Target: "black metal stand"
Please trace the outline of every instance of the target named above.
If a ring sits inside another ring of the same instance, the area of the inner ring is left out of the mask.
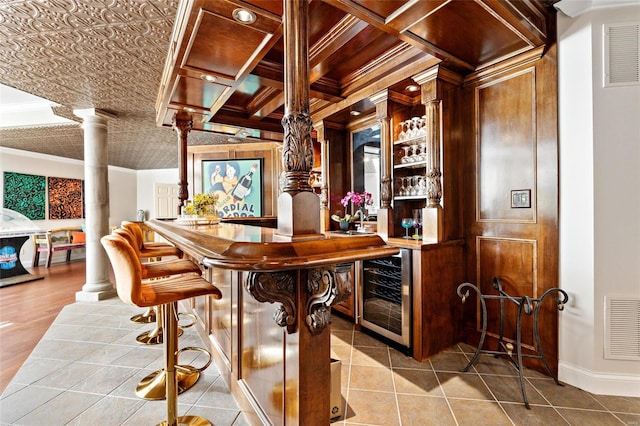
[[[482,294],[478,287],[470,283],[460,284],[457,289],[457,293],[464,303],[469,295],[469,289],[463,295],[463,289],[468,287],[474,290],[479,297],[482,311],[482,333],[476,351],[468,364],[462,371],[467,372],[478,358],[481,353],[493,354],[496,358],[505,354],[518,371],[521,390],[525,406],[530,410],[524,384],[522,358],[540,359],[550,375],[558,385],[563,386],[551,370],[544,356],[538,330],[538,319],[541,305],[544,299],[551,293],[558,293],[554,298],[559,311],[563,310],[568,300],[568,296],[566,292],[558,288],[547,289],[540,298],[531,298],[527,296],[516,298],[509,295],[503,291],[499,278],[494,277],[493,287],[498,291],[499,295],[490,295]],[[482,350],[487,331],[487,312],[486,303],[487,299],[499,300],[500,306],[500,323],[498,347],[498,351]],[[516,329],[516,358],[514,359],[513,352],[514,348],[511,342],[504,343],[504,306],[505,300],[513,303],[517,306]],[[523,354],[521,346],[521,319],[523,311],[527,315],[533,314],[533,328],[536,354]]]

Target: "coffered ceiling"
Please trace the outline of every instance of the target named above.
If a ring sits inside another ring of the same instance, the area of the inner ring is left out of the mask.
[[[73,108],[100,108],[118,116],[109,123],[109,164],[135,169],[177,167],[177,137],[171,129],[172,116],[187,110],[193,117],[195,130],[188,137],[190,145],[233,143],[283,139],[280,121],[284,113],[282,0],[14,0],[0,0],[0,83],[58,102],[57,114],[74,119]],[[547,10],[555,0],[311,0],[309,6],[310,111],[315,122],[322,120],[345,126],[352,118],[348,112],[355,109],[366,114],[375,109],[367,97],[387,87],[403,102],[418,103],[420,92],[404,93],[413,76],[439,63],[464,77],[481,71],[499,61],[544,45],[547,41]],[[82,132],[78,125],[0,130],[0,146],[83,159]],[[233,16],[237,8],[245,8],[257,18],[253,24],[238,23]]]

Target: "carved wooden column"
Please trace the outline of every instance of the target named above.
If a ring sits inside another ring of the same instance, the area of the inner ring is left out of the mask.
[[[329,183],[330,179],[329,164],[330,159],[329,146],[329,142],[326,138],[324,122],[314,124],[314,127],[317,133],[317,139],[321,146],[321,172],[322,178],[320,200],[320,230],[324,232],[330,230],[329,192]]]
[[[423,227],[425,239],[433,239],[440,241],[458,235],[452,230],[457,229],[458,214],[454,200],[455,196],[452,185],[454,181],[453,176],[449,176],[449,192],[445,195],[448,199],[446,204],[450,210],[446,215],[451,232],[445,232],[445,215],[443,209],[443,175],[445,171],[445,164],[449,164],[447,173],[451,174],[454,166],[452,153],[457,125],[462,124],[453,120],[455,108],[461,108],[457,96],[463,81],[461,76],[441,66],[436,66],[411,78],[421,86],[421,101],[425,106],[427,134],[426,138],[427,146],[427,205],[423,212]],[[450,153],[446,157],[445,152]]]
[[[282,193],[278,196],[278,233],[288,236],[300,236],[320,233],[319,200],[309,184],[310,172],[313,167],[313,150],[311,134],[312,124],[309,112],[309,70],[308,47],[308,0],[284,0],[284,77],[285,111],[282,123],[284,129]]]
[[[380,201],[380,208],[378,212],[377,231],[383,238],[387,238],[393,235],[393,220],[392,197],[393,193],[392,188],[392,140],[389,111],[389,94],[388,90],[384,90],[370,97],[370,99],[376,106],[376,114],[380,127],[381,176]]]
[[[180,215],[185,204],[185,202],[189,197],[187,175],[187,152],[188,132],[192,129],[193,123],[191,116],[189,114],[182,112],[177,112],[173,119],[173,129],[178,133],[178,162],[179,184],[179,202],[177,214]]]
[[[427,145],[427,208],[442,208],[441,202],[442,198],[442,189],[441,154],[440,143],[441,145],[440,128],[441,102],[438,98],[425,103],[426,109]]]

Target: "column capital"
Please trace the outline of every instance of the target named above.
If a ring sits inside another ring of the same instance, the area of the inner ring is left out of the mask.
[[[92,108],[88,108],[84,109],[74,109],[73,114],[83,119],[84,120],[90,117],[98,117],[106,119],[113,119],[117,118],[117,115],[108,112],[100,109]]]

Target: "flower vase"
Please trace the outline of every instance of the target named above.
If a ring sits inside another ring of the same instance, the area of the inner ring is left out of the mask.
[[[341,231],[345,231],[345,232],[349,230],[350,222],[344,221],[340,221],[339,223],[340,229]]]
[[[360,206],[359,208],[360,214],[359,213],[360,222],[359,232],[364,232],[365,230],[364,225],[364,221],[366,216],[366,212],[364,206]]]

